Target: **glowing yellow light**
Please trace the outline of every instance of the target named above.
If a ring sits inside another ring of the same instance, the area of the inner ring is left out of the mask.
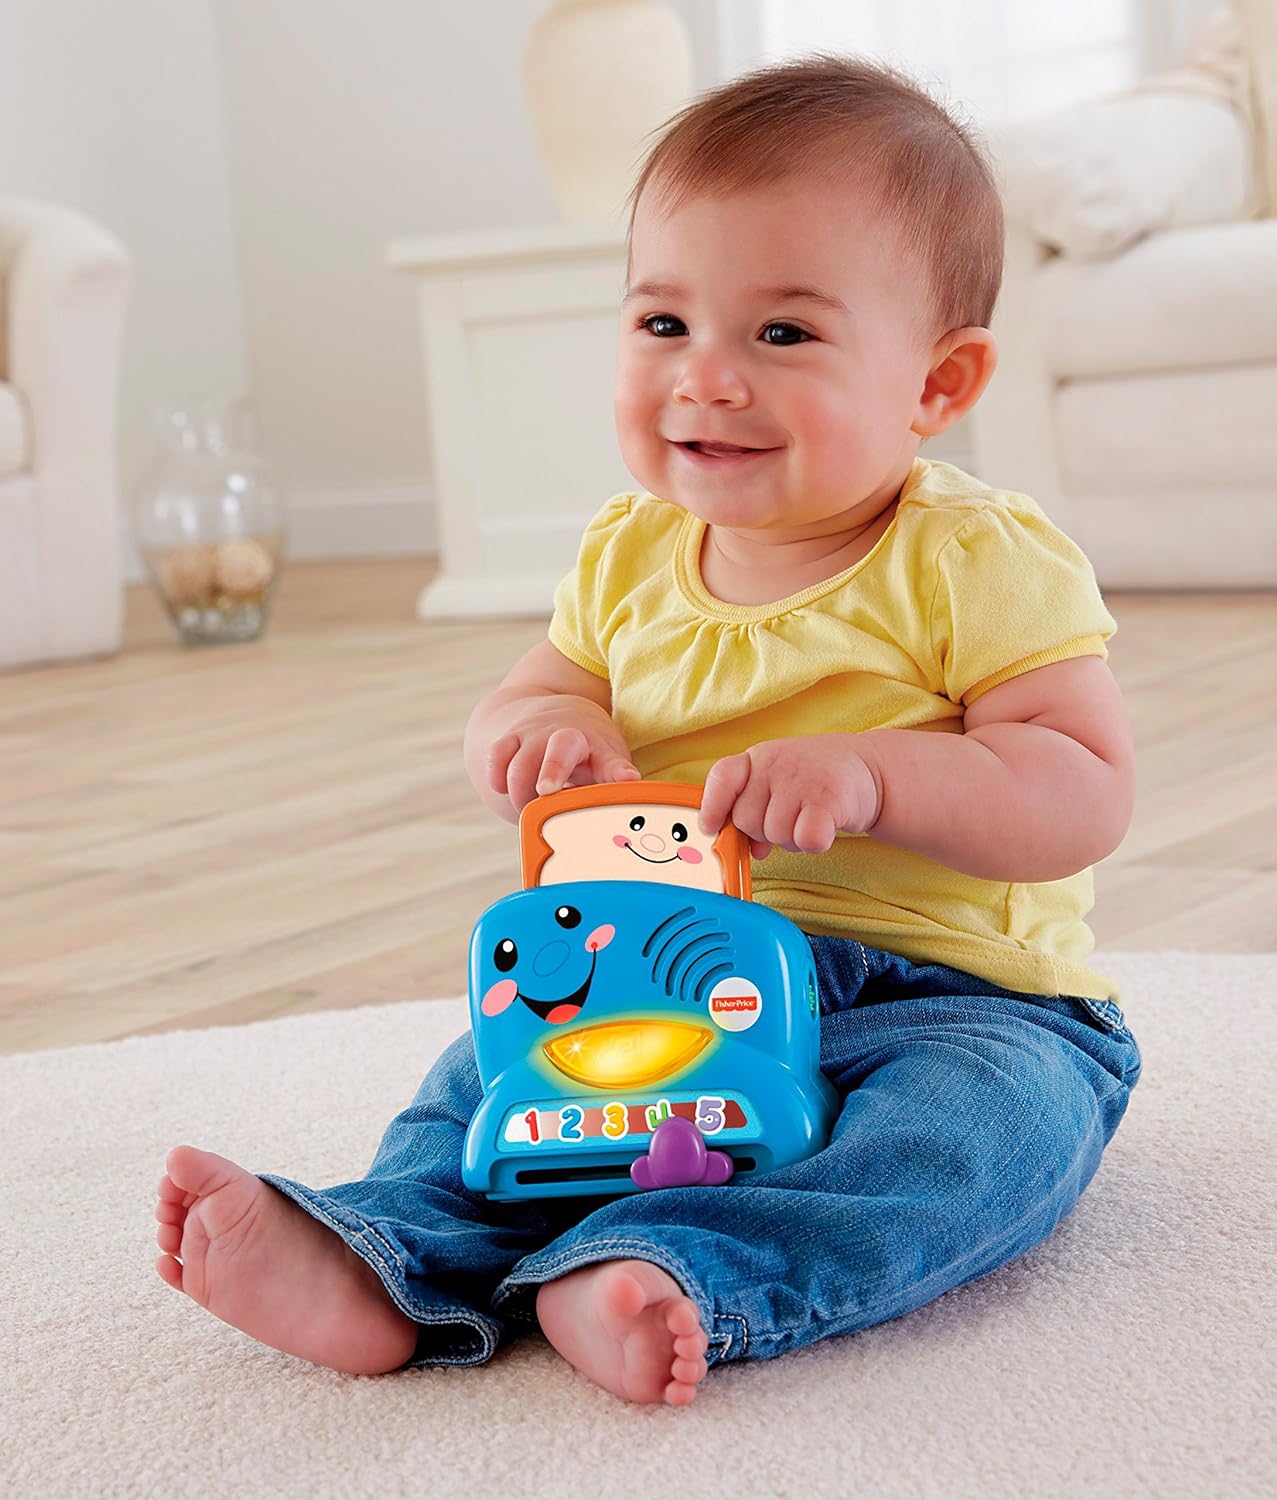
[[[689,1065],[713,1039],[713,1032],[707,1027],[680,1022],[645,1021],[604,1023],[546,1041],[542,1050],[557,1069],[576,1081],[592,1087],[607,1088],[639,1087],[658,1082]]]

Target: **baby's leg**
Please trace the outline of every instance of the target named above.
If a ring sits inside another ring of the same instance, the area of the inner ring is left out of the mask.
[[[691,1303],[709,1340],[710,1360],[772,1357],[819,1339],[888,1321],[1000,1266],[1044,1239],[1077,1202],[1125,1108],[1138,1068],[1138,1051],[1125,1031],[1106,1032],[1072,1001],[1033,1002],[990,996],[941,997],[874,1004],[828,1017],[826,1070],[846,1097],[826,1150],[754,1181],[640,1193],[606,1204],[514,1270],[493,1301],[507,1316],[527,1318],[532,1297],[538,1314],[587,1267],[637,1261],[655,1264]]]
[[[275,1347],[336,1368],[366,1373],[411,1363],[480,1364],[494,1353],[505,1326],[490,1310],[491,1292],[523,1255],[544,1245],[570,1220],[538,1205],[491,1204],[465,1188],[460,1178],[465,1130],[481,1094],[469,1034],[453,1043],[429,1072],[411,1105],[391,1122],[366,1177],[320,1191],[274,1175],[255,1177],[223,1158],[182,1146],[171,1153],[157,1208],[160,1275],[224,1320]]]

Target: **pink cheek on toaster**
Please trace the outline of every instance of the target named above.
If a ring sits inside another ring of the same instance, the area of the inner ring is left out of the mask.
[[[615,935],[615,928],[609,924],[602,924],[589,934],[584,943],[586,952],[596,952],[607,946],[612,940]]]
[[[627,836],[618,834],[613,836],[612,841],[616,847],[627,848],[630,846],[630,841]]]
[[[692,848],[687,848],[678,850],[678,858],[690,864],[698,864],[703,860],[703,856],[701,852]]]
[[[493,1016],[501,1013],[513,1002],[519,992],[516,982],[510,979],[496,982],[484,995],[481,1002],[481,1012],[487,1016]]]

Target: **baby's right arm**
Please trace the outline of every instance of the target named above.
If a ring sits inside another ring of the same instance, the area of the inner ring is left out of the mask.
[[[566,786],[639,779],[640,773],[631,762],[629,748],[612,720],[610,685],[606,680],[573,663],[545,639],[525,653],[493,692],[481,700],[472,713],[465,730],[464,761],[471,780],[485,804],[513,823],[528,800]]]

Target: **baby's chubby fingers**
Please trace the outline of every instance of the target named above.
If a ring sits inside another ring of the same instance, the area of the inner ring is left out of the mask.
[[[820,805],[804,802],[798,812],[792,829],[792,842],[797,851],[808,853],[824,853],[832,846],[838,830],[835,819],[828,809]]]
[[[743,753],[722,758],[711,767],[704,784],[699,817],[700,831],[707,837],[715,837],[730,819],[735,804],[749,781],[751,768],[748,754]]]
[[[503,795],[508,794],[508,774],[511,763],[520,748],[520,739],[517,734],[511,733],[498,738],[489,748],[486,759],[486,771],[489,785],[493,791]]]
[[[544,744],[539,736],[531,735],[525,739],[520,738],[517,750],[509,761],[504,774],[505,787],[496,787],[498,791],[504,790],[517,812],[537,796],[537,783],[543,759]]]
[[[560,728],[551,733],[546,743],[535,785],[536,795],[545,795],[560,790],[567,785],[578,767],[591,759],[591,747],[585,732],[574,728]]]

